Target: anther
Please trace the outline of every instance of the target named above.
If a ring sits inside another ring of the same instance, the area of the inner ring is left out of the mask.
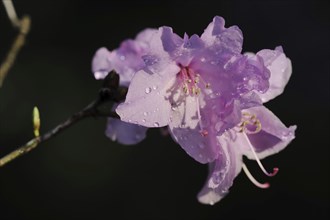
[[[208,131],[206,130],[201,130],[200,132],[201,136],[206,137],[208,135]]]

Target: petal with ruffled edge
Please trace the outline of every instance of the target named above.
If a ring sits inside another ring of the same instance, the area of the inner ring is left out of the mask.
[[[107,75],[112,69],[111,63],[110,63],[109,59],[111,56],[111,52],[109,51],[104,47],[103,47],[99,49],[98,49],[95,54],[92,61],[92,71],[94,75],[95,79],[99,80],[100,79],[104,79]]]
[[[96,79],[104,79],[110,71],[115,70],[120,76],[120,85],[128,86],[134,74],[145,66],[144,62],[142,58],[149,50],[149,42],[152,37],[157,31],[156,29],[145,29],[138,34],[135,40],[128,39],[122,42],[119,48],[111,52],[104,47],[100,48],[95,54],[92,63],[92,70]]]
[[[120,116],[121,120],[132,123],[142,125],[148,127],[160,127],[168,125],[170,117],[171,105],[170,101],[168,99],[171,88],[175,83],[176,75],[180,70],[178,66],[174,64],[170,64],[163,70],[167,73],[162,72],[158,73],[147,72],[144,70],[137,72],[133,78],[128,91],[125,102],[119,105],[116,111]]]
[[[230,136],[229,137],[230,133],[225,133],[225,134],[217,138],[221,146],[218,157],[214,162],[209,164],[209,175],[205,184],[201,191],[199,192],[198,197],[199,202],[212,205],[219,201],[226,196],[229,191],[230,186],[231,187],[236,176],[240,173],[242,165],[242,157],[237,146]]]
[[[270,86],[266,93],[260,94],[260,97],[264,103],[274,98],[279,95],[283,92],[285,87],[289,80],[292,72],[292,67],[290,59],[286,57],[286,56],[283,52],[282,47],[277,47],[273,50],[265,49],[258,52],[257,55],[261,56],[264,61],[265,66],[270,70],[271,74],[269,81],[270,85]]]
[[[161,38],[164,50],[172,57],[170,58],[174,60],[178,63],[183,66],[188,66],[192,59],[196,54],[196,53],[200,53],[201,49],[203,49],[205,45],[198,35],[193,35],[190,37],[185,33],[183,40],[180,36],[179,36],[173,32],[172,28],[168,27],[163,27],[162,29],[162,33]]]
[[[240,139],[240,148],[242,153],[246,155],[250,159],[255,159],[255,158],[249,146],[251,143],[258,156],[260,160],[270,155],[277,153],[285,148],[295,137],[295,132],[296,126],[291,126],[287,128],[270,110],[263,106],[259,106],[248,109],[243,110],[251,115],[255,115],[261,124],[261,131],[255,134],[246,134],[237,133],[237,138]]]
[[[144,31],[139,32],[135,39],[136,41],[140,43],[144,43],[145,49],[149,49],[150,46],[149,45],[150,40],[153,38],[154,34],[156,34],[158,30],[156,29],[151,28],[147,28],[147,29],[142,30]]]
[[[107,127],[105,132],[106,136],[112,140],[113,141],[117,141],[122,144],[127,145],[131,145],[136,144],[140,142],[146,137],[146,133],[148,128],[142,126],[124,122],[118,119],[109,118],[107,123]]]
[[[241,30],[236,26],[232,26],[228,28],[224,28],[225,22],[225,21],[222,17],[218,16],[216,16],[213,20],[204,31],[204,32],[201,36],[201,38],[207,45],[212,46],[217,46],[217,51],[221,53],[225,53],[223,52],[230,53],[238,54],[240,53],[242,49],[243,37]]]
[[[128,86],[135,73],[140,70],[144,68],[145,65],[143,60],[142,57],[148,51],[142,47],[139,42],[132,40],[126,40],[124,41],[123,41],[118,49],[112,52],[112,56],[110,58],[111,63],[113,68],[120,76],[120,85],[127,86]]]

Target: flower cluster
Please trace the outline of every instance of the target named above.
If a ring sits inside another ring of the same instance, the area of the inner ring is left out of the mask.
[[[267,188],[269,184],[256,182],[241,159],[244,154],[250,159],[256,160],[265,174],[269,176],[274,176],[279,169],[275,168],[272,173],[267,172],[260,160],[285,148],[294,137],[295,126],[287,127],[268,109],[262,104],[281,94],[290,77],[292,70],[290,61],[283,52],[282,48],[278,47],[274,50],[264,49],[255,54],[251,53],[241,54],[243,38],[241,30],[236,26],[225,28],[224,18],[216,16],[201,36],[195,35],[189,37],[186,33],[183,38],[174,33],[170,27],[162,27],[158,29],[147,29],[140,33],[135,40],[127,40],[122,43],[119,48],[111,52],[104,48],[99,49],[94,56],[92,68],[96,79],[103,79],[112,69],[120,75],[120,84],[128,87],[128,92],[125,101],[114,107],[121,119],[108,119],[106,135],[112,139],[124,144],[133,144],[137,143],[145,138],[147,128],[167,126],[172,137],[192,158],[201,163],[209,163],[209,176],[202,190],[198,195],[199,202],[207,204],[214,204],[224,197],[233,183],[234,178],[239,174],[242,168],[253,183],[262,188]]]

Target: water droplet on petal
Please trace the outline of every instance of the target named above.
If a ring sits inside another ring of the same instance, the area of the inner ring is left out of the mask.
[[[205,62],[206,60],[203,56],[200,60],[201,62]]]
[[[142,122],[145,123],[146,121],[146,119],[143,119]]]
[[[121,61],[123,61],[127,58],[123,55],[121,55],[120,58]]]
[[[151,88],[153,88],[155,90],[159,87],[155,85]]]
[[[177,108],[176,106],[172,106],[171,108],[174,112],[175,110],[176,112]]]
[[[154,125],[155,127],[159,127],[159,123],[157,122],[155,122]]]
[[[148,115],[148,112],[144,112],[143,115],[146,116]]]
[[[150,93],[152,89],[149,87],[148,86],[145,90],[145,93],[148,94]]]
[[[200,143],[199,146],[202,150],[203,149],[205,148],[205,145],[202,143]]]
[[[221,122],[217,122],[215,125],[215,130],[219,132],[221,130],[222,124]]]

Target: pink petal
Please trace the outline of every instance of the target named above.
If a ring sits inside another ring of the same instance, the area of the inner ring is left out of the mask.
[[[296,126],[291,126],[287,128],[270,110],[263,106],[259,106],[244,110],[250,114],[254,114],[260,122],[262,127],[260,132],[255,134],[247,134],[246,136],[239,133],[237,133],[238,140],[239,138],[241,142],[240,147],[242,152],[250,159],[255,159],[249,147],[246,137],[247,136],[250,142],[254,148],[259,158],[262,159],[270,155],[277,153],[285,148],[295,137],[294,131],[295,133]]]
[[[107,127],[105,133],[108,138],[109,138],[113,141],[117,141],[122,144],[127,145],[131,145],[136,144],[142,141],[146,136],[147,128],[145,127],[129,123],[124,122],[118,119],[109,118],[108,120]]]
[[[229,191],[230,186],[231,187],[236,176],[240,173],[242,165],[242,157],[237,147],[227,133],[218,138],[218,140],[221,146],[219,156],[214,162],[209,164],[209,175],[206,182],[204,186],[198,195],[199,202],[212,205],[224,198]]]
[[[199,162],[202,163],[208,163],[214,160],[218,155],[218,151],[219,145],[217,141],[215,132],[213,128],[205,127],[201,128],[203,121],[198,115],[197,109],[201,107],[201,101],[197,101],[198,98],[194,96],[186,96],[184,101],[178,106],[172,107],[171,116],[169,126],[170,132],[173,138],[187,153],[189,155]]]
[[[275,50],[271,50],[265,49],[258,52],[257,55],[261,56],[264,61],[265,66],[270,70],[271,74],[269,81],[270,82],[270,86],[267,92],[263,94],[259,94],[263,102],[266,102],[274,98],[279,95],[283,92],[285,87],[289,80],[292,72],[292,67],[290,59],[286,57],[286,56],[283,52],[281,47],[277,47]]]
[[[136,73],[129,87],[128,93],[126,97],[125,103],[120,104],[116,110],[116,112],[121,116],[121,120],[132,123],[142,125],[146,127],[160,127],[165,126],[169,123],[171,108],[171,104],[168,99],[169,94],[169,90],[176,80],[176,75],[179,71],[179,67],[174,64],[169,64],[166,69],[159,73],[145,72],[147,71],[142,70]]]
[[[219,45],[218,46],[218,50],[222,52],[225,50],[232,53],[240,53],[242,49],[243,38],[241,30],[236,26],[232,26],[228,28],[224,28],[225,22],[225,21],[222,17],[216,16],[213,20],[208,26],[205,30],[201,37],[201,39],[209,46]]]
[[[109,61],[109,57],[111,56],[111,52],[109,51],[104,47],[103,47],[99,49],[98,49],[95,54],[92,61],[92,72],[94,73],[94,77],[97,79],[104,79],[111,70],[113,69],[110,62]]]

